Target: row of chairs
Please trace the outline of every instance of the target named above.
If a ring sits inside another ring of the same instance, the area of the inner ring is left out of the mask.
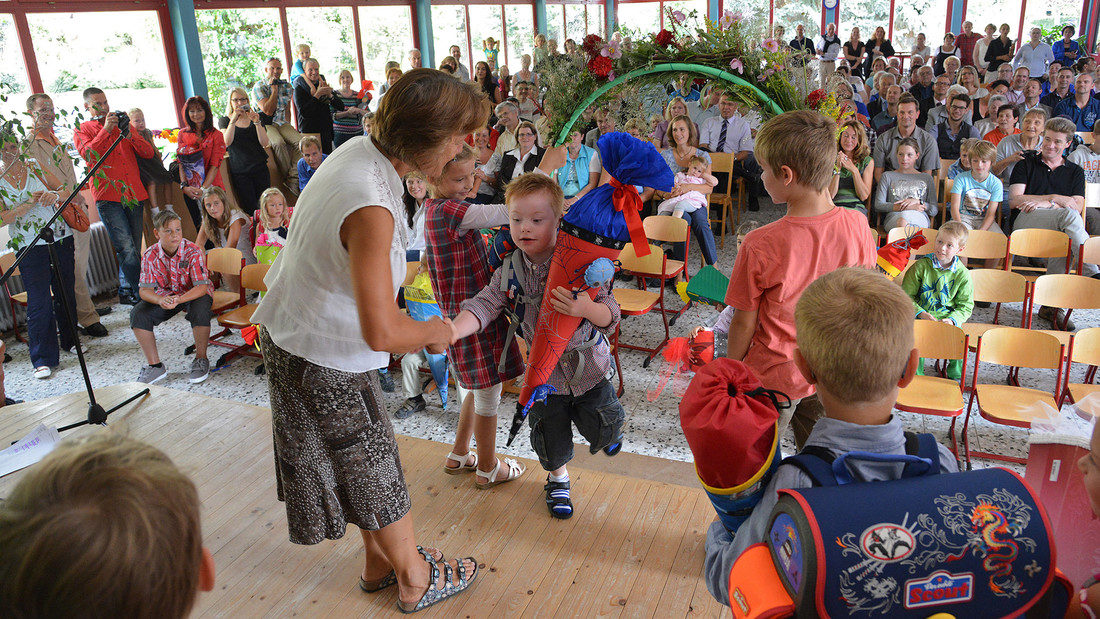
[[[246,265],[240,250],[233,248],[217,248],[207,251],[207,268],[212,275],[217,274],[221,277],[239,277],[239,290],[235,292],[226,290],[214,290],[212,309],[221,330],[210,336],[209,344],[230,349],[221,356],[213,366],[220,367],[237,356],[262,357],[250,344],[223,341],[234,331],[240,331],[252,325],[251,318],[258,306],[258,302],[248,303],[246,297],[247,291],[253,291],[261,294],[267,291],[264,279],[271,265],[261,263]],[[193,347],[188,347],[187,354],[193,353]],[[257,368],[256,372],[261,374],[263,366]]]

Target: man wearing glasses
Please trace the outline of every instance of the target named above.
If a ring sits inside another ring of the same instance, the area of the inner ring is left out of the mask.
[[[970,97],[962,92],[950,95],[947,108],[948,112],[946,119],[931,128],[930,132],[936,143],[941,158],[948,159],[959,159],[961,141],[973,137],[978,137],[972,126],[963,120],[970,108]]]

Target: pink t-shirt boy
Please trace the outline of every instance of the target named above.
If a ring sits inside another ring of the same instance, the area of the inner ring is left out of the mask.
[[[728,357],[745,361],[766,388],[778,390],[791,398],[793,406],[781,411],[781,432],[793,421],[796,442],[800,450],[823,410],[812,386],[802,377],[793,360],[796,347],[794,308],[804,289],[819,276],[844,266],[875,266],[875,247],[866,219],[858,212],[835,207],[828,191],[834,162],[837,155],[834,122],[813,112],[790,112],[771,119],[758,133],[754,154],[763,169],[762,179],[774,203],[787,203],[787,214],[779,220],[750,232],[741,244],[724,301],[735,310],[729,330]]]

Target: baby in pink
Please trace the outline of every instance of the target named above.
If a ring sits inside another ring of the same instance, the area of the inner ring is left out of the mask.
[[[657,214],[662,215],[671,215],[679,218],[683,212],[690,213],[702,208],[707,208],[708,200],[704,194],[696,190],[691,190],[665,200],[658,205]],[[707,161],[700,157],[693,157],[688,168],[687,172],[678,172],[675,176],[675,189],[679,189],[683,185],[708,185],[712,187],[717,185],[717,178],[707,172]]]

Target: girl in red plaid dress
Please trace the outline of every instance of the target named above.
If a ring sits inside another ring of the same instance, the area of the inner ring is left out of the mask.
[[[521,376],[525,370],[516,341],[507,341],[508,321],[502,314],[478,336],[461,339],[450,347],[449,355],[459,388],[460,414],[454,447],[445,460],[446,473],[455,474],[476,470],[476,486],[483,489],[518,478],[526,469],[514,459],[506,458],[503,462],[495,456],[497,414],[503,382]],[[428,267],[437,302],[444,316],[454,316],[460,312],[460,303],[474,296],[490,282],[487,246],[478,230],[507,224],[509,215],[504,205],[477,205],[465,201],[473,186],[476,151],[467,144],[460,154],[444,167],[441,177],[433,181],[432,198],[425,205],[425,233],[427,248],[424,260]],[[492,460],[470,451],[471,434],[483,456],[493,455]],[[503,365],[497,365],[505,353]]]

